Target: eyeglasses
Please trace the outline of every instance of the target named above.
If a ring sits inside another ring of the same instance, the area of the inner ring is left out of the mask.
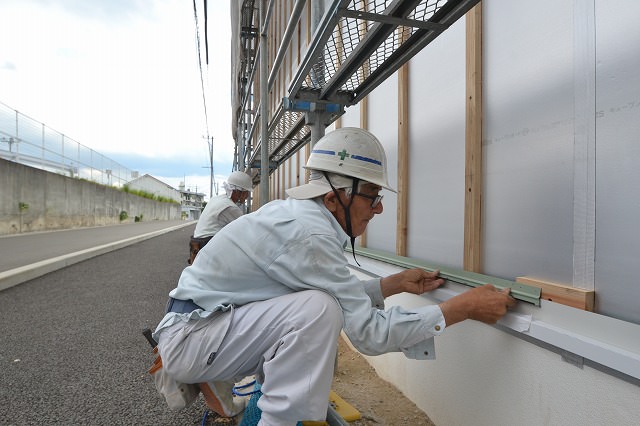
[[[367,199],[371,200],[371,206],[369,206],[373,209],[377,207],[383,199],[383,195],[374,195],[376,196],[360,193],[356,193],[353,195],[357,195]]]

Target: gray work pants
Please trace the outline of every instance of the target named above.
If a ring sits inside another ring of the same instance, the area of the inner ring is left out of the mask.
[[[321,291],[309,290],[290,294],[263,301],[248,304],[221,315],[231,315],[231,322],[224,335],[228,321],[220,317],[202,319],[172,326],[161,333],[159,347],[165,368],[186,384],[217,381],[236,381],[251,375],[256,375],[261,383],[263,395],[257,403],[263,414],[259,425],[295,425],[298,420],[325,420],[337,349],[337,340],[343,324],[343,315],[339,305],[333,297]]]

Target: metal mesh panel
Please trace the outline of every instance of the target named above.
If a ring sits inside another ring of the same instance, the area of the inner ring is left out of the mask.
[[[310,131],[309,126],[305,125],[301,127],[298,131],[292,134],[291,132],[295,130],[294,127],[298,125],[303,118],[303,113],[295,112],[285,111],[270,135],[269,144],[269,151],[270,155],[274,161],[279,162],[297,145],[305,138],[309,135]]]
[[[333,77],[376,22],[362,19],[347,17],[341,17],[325,46],[321,59],[313,65],[303,85],[304,88],[321,89],[327,81]],[[400,45],[402,40],[411,36],[418,29],[411,27],[401,27],[403,31],[393,31],[377,49],[347,81],[340,89],[353,92],[364,82],[368,76],[382,65]],[[448,0],[423,0],[407,17],[408,19],[427,22]],[[359,0],[354,0],[348,5],[348,10],[359,12],[365,12],[383,15],[392,0],[370,0],[366,2]]]
[[[338,112],[322,119],[327,126],[343,113],[341,108],[356,104],[455,21],[480,1],[474,0],[334,0],[319,22],[312,40],[307,40],[309,48],[299,62],[298,69],[284,85],[288,90],[288,99],[329,104],[332,111],[336,110],[335,105],[341,106]],[[282,102],[270,116],[267,137],[270,173],[310,140],[311,129],[305,124],[304,106],[287,105],[291,110],[284,111]],[[259,22],[254,0],[244,0],[242,22],[243,52],[241,57],[244,61],[240,72],[240,93],[248,100],[258,86],[254,84],[257,75],[251,72],[255,61],[255,45],[248,42],[255,36]],[[238,139],[237,155],[242,155],[254,137],[253,130],[260,123],[253,121],[245,112],[253,109],[248,106],[239,114]],[[253,147],[249,166],[255,169],[260,165],[258,158],[261,149],[260,145]],[[282,72],[278,65],[269,72]]]

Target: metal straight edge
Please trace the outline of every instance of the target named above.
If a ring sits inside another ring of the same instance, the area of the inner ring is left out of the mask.
[[[439,276],[447,280],[472,287],[478,287],[487,284],[491,284],[499,289],[510,288],[510,295],[516,299],[540,306],[541,289],[537,287],[514,282],[509,280],[467,271],[441,267],[419,260],[370,249],[364,248],[355,249],[356,254],[398,266],[409,268],[421,268],[430,272],[439,270]],[[350,248],[346,248],[347,252],[352,250]]]

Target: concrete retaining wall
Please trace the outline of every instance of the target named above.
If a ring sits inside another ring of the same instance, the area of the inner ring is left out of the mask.
[[[87,181],[64,176],[8,161],[0,158],[0,235],[28,232],[116,224],[120,223],[120,212],[125,211],[128,215],[127,221],[134,221],[136,216],[141,217],[143,221],[158,220],[171,220],[180,219],[180,205],[155,201],[126,193],[116,189]],[[28,205],[28,209],[20,210],[20,202]]]

